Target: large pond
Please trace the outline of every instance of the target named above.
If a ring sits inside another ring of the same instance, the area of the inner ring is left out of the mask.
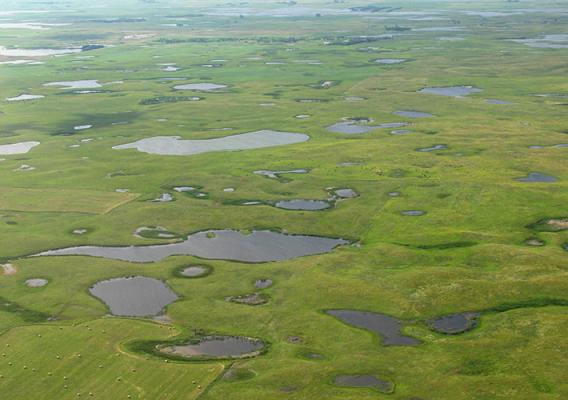
[[[251,338],[234,336],[208,336],[195,343],[191,343],[179,345],[161,347],[160,351],[164,353],[187,358],[228,358],[249,357],[257,355],[261,352],[264,347],[264,343],[260,340]]]
[[[115,146],[112,149],[136,149],[140,152],[151,154],[164,155],[193,155],[203,153],[221,151],[231,151],[264,148],[292,144],[301,143],[311,139],[308,135],[304,134],[287,132],[281,132],[269,130],[260,130],[262,131],[252,132],[212,139],[194,140],[184,140],[177,136],[161,136],[142,139],[132,143]]]
[[[114,247],[92,246],[84,246],[45,251],[34,256],[59,256],[68,255],[100,257],[135,262],[156,262],[174,255],[189,255],[209,259],[220,259],[247,262],[265,262],[291,259],[304,256],[326,253],[338,246],[348,244],[348,240],[313,236],[299,235],[291,235],[269,231],[254,231],[250,234],[246,234],[233,230],[210,230],[190,235],[185,241],[171,244],[144,246]]]
[[[23,154],[27,153],[34,147],[38,146],[41,142],[32,141],[27,142],[23,142],[17,143],[12,144],[0,145],[0,155],[10,155]]]
[[[92,286],[89,290],[91,294],[104,302],[109,308],[113,315],[122,316],[132,316],[139,317],[154,316],[160,314],[164,307],[178,299],[178,297],[165,283],[159,280],[140,276],[130,277],[112,279],[99,282]]]
[[[402,334],[403,323],[393,317],[387,315],[371,312],[351,310],[328,310],[327,313],[337,318],[343,322],[354,327],[366,329],[371,331],[382,337],[384,345],[389,345],[408,346],[417,345],[421,343],[418,339]]]

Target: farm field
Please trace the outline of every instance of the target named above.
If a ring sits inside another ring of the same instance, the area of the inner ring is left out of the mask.
[[[13,400],[89,398],[235,400],[277,399],[508,400],[562,400],[568,398],[568,6],[568,1],[402,1],[323,0],[223,2],[173,0],[61,1],[3,0],[0,5],[0,398]]]

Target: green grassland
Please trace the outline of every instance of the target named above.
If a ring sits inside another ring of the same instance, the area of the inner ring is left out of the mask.
[[[275,2],[251,2],[234,16],[210,14],[218,8],[231,8],[212,1],[101,1],[98,8],[77,0],[48,5],[24,0],[2,1],[0,11],[53,8],[53,13],[8,14],[4,18],[69,24],[44,30],[0,29],[0,46],[63,48],[101,42],[106,48],[46,59],[39,65],[0,65],[0,145],[34,140],[42,143],[26,154],[0,156],[0,263],[14,263],[17,273],[0,277],[0,398],[16,400],[88,398],[111,399],[227,399],[560,400],[568,398],[566,359],[568,352],[568,253],[561,246],[568,241],[568,231],[547,231],[530,226],[547,218],[568,217],[568,149],[552,146],[568,143],[568,49],[533,48],[510,40],[568,33],[567,12],[521,12],[503,17],[470,16],[463,11],[514,11],[518,9],[568,9],[566,1],[390,2],[385,5],[434,14],[338,15],[279,17],[246,14],[248,9],[276,10],[292,6],[327,10],[368,5],[361,0],[339,3],[312,0],[293,6]],[[324,254],[278,262],[251,264],[176,256],[155,263],[141,264],[87,257],[25,257],[44,250],[81,245],[146,245],[170,242],[156,237],[143,238],[133,235],[140,226],[161,226],[182,236],[207,229],[274,229],[290,233],[346,238],[356,243]],[[139,275],[163,279],[181,298],[166,308],[171,322],[111,317],[105,305],[89,294],[88,288],[102,279]],[[205,139],[264,129],[309,134],[308,142],[264,149],[183,156],[159,156],[111,147],[153,136],[180,136],[185,139]],[[183,363],[132,351],[129,342],[186,339],[195,331],[260,338],[270,344],[267,352],[253,359]],[[322,312],[328,309],[359,309],[391,315],[406,321],[404,333],[422,340],[421,346],[384,346],[375,334],[348,326]],[[281,210],[267,205],[239,206],[239,200],[327,199],[329,188],[353,187],[360,195],[319,212]],[[370,117],[377,123],[410,122],[410,134],[397,136],[382,128],[362,135],[335,134],[325,129],[345,117]],[[452,337],[432,332],[425,322],[433,317],[467,311],[482,311],[478,328]],[[337,387],[332,381],[339,374],[371,374],[394,383],[394,392],[386,394],[372,389]],[[339,46],[344,38],[385,34],[388,26],[420,28],[454,26],[464,30],[451,32],[402,32],[391,39]],[[253,293],[255,279],[272,278],[268,305],[250,306],[228,302],[224,298]],[[424,87],[472,85],[484,91],[462,99],[416,93]],[[100,93],[79,94],[43,83],[95,79],[104,84]],[[199,93],[173,90],[178,83],[214,82],[229,85],[223,92]],[[187,279],[178,275],[182,266],[205,263],[213,271],[201,279]],[[285,175],[285,181],[254,175],[255,169],[287,170],[305,168],[310,173]],[[536,171],[559,178],[555,183],[525,183],[514,180]],[[170,190],[174,186],[196,186],[209,195],[202,199]],[[434,113],[432,118],[414,120],[392,114],[399,109]],[[3,101],[23,93],[45,95],[43,99],[19,102]],[[23,283],[32,277],[50,280],[46,287],[30,288]],[[410,61],[395,65],[378,65],[377,58],[404,58]],[[429,153],[415,150],[444,143],[449,149]],[[169,191],[176,200],[167,203],[149,202]],[[176,63],[180,72],[162,72],[160,63]],[[425,210],[419,218],[401,215],[404,210]],[[200,101],[171,101],[175,97],[196,95]],[[323,81],[337,82],[327,90],[312,87]],[[540,238],[545,246],[527,246],[528,238]],[[490,105],[485,99],[509,100],[510,105]],[[129,33],[150,35],[134,40],[125,38]],[[306,358],[308,352],[323,354],[323,359]],[[302,343],[289,343],[289,336],[301,336]],[[17,170],[23,164],[35,167],[31,172]],[[446,42],[439,37],[460,37],[464,40]],[[78,125],[93,125],[91,129],[73,130]],[[227,379],[226,370],[242,371]],[[217,60],[221,67],[202,67]]]

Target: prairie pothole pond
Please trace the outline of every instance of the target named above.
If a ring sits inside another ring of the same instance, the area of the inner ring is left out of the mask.
[[[268,296],[261,293],[252,293],[250,294],[234,296],[229,296],[225,298],[226,301],[234,303],[247,305],[254,306],[266,304],[269,300]]]
[[[275,207],[287,210],[296,210],[313,211],[327,209],[331,207],[331,203],[327,201],[323,200],[306,200],[299,199],[295,200],[287,200],[279,201],[275,203]]]
[[[262,130],[260,131],[252,132],[212,139],[192,140],[185,140],[178,136],[160,136],[142,139],[132,143],[114,146],[113,149],[121,150],[124,149],[134,149],[144,153],[160,155],[192,155],[210,152],[247,150],[301,143],[311,139],[308,135],[299,133],[283,132],[268,130]]]
[[[189,255],[207,259],[220,259],[254,263],[286,260],[304,256],[327,253],[339,246],[350,244],[348,240],[323,237],[285,234],[271,231],[254,231],[248,234],[233,230],[212,230],[191,234],[185,241],[169,244],[145,246],[114,247],[94,246],[81,246],[45,251],[34,256],[62,256],[67,255],[100,257],[141,263],[148,262],[156,262],[171,256],[178,256]]]
[[[159,351],[163,353],[177,356],[187,358],[205,359],[210,358],[238,358],[251,357],[259,355],[265,346],[264,342],[258,339],[234,336],[207,336],[201,339],[184,344],[169,346],[160,346]]]
[[[28,287],[33,288],[37,288],[46,286],[48,284],[48,280],[47,279],[37,278],[32,278],[34,279],[29,279],[25,281],[25,285]]]
[[[394,385],[391,382],[380,379],[374,376],[368,375],[340,375],[335,377],[334,382],[335,385],[343,387],[366,388],[374,389],[379,391],[383,393],[390,393],[394,389]]]
[[[390,129],[403,127],[409,125],[408,123],[404,122],[386,123],[375,125],[369,125],[372,121],[371,119],[363,118],[358,118],[352,119],[348,118],[343,121],[336,123],[327,127],[326,129],[331,132],[337,133],[348,134],[362,134],[370,132],[374,130],[381,129]]]
[[[264,289],[269,287],[273,285],[273,281],[271,279],[265,278],[267,279],[259,279],[255,281],[254,286],[257,289]]]
[[[482,91],[481,89],[471,86],[455,86],[451,87],[427,87],[419,90],[420,93],[424,93],[443,96],[454,97],[463,97],[467,96],[471,94],[478,93]]]
[[[193,265],[185,267],[184,267],[179,270],[179,274],[183,277],[190,278],[198,278],[203,277],[211,273],[212,269],[211,267],[203,265]]]
[[[445,144],[436,144],[430,147],[420,148],[416,149],[416,151],[421,152],[431,152],[435,151],[444,150],[448,149],[448,146]]]
[[[383,344],[389,346],[411,346],[420,344],[421,340],[402,334],[401,329],[405,326],[402,322],[393,317],[379,313],[353,310],[328,310],[327,314],[335,317],[346,324],[359,328],[365,329],[373,332],[383,339]]]
[[[146,317],[159,315],[167,305],[177,300],[178,296],[163,282],[156,279],[139,276],[132,277],[116,278],[99,282],[93,285],[89,290],[91,294],[105,303],[110,310],[111,314],[118,316]]]
[[[65,89],[93,89],[103,87],[97,80],[78,80],[76,81],[72,81],[50,82],[46,83],[42,86],[49,87],[61,87]]]
[[[27,142],[23,142],[3,145],[0,145],[0,155],[10,155],[25,154],[29,152],[33,148],[41,144],[40,142],[34,141]]]
[[[531,183],[550,183],[557,182],[559,178],[538,172],[531,172],[533,173],[529,173],[526,177],[515,178],[518,182]]]
[[[213,92],[218,91],[222,89],[226,89],[228,86],[223,84],[209,83],[192,83],[188,84],[183,84],[174,86],[174,90],[185,90],[194,91],[209,92]]]
[[[262,176],[273,179],[280,179],[281,175],[290,174],[305,174],[309,173],[309,170],[305,169],[294,169],[292,170],[275,171],[273,170],[257,170],[253,172],[254,174]]]
[[[404,210],[406,211],[401,211],[401,214],[405,216],[422,216],[426,214],[426,212],[421,210]]]
[[[400,111],[395,111],[393,114],[403,117],[412,118],[429,118],[434,116],[435,115],[429,113],[416,111],[408,110],[402,110]]]
[[[21,94],[18,96],[7,98],[6,97],[6,101],[11,102],[27,101],[41,99],[45,97],[46,96],[40,95],[25,94]]]
[[[404,63],[408,61],[408,59],[402,58],[379,58],[381,59],[377,59],[373,62],[380,64],[388,65],[399,64]]]
[[[335,196],[339,198],[344,199],[355,198],[359,196],[359,194],[354,190],[350,188],[339,188],[337,189],[330,189],[331,193]]]
[[[144,226],[136,229],[134,233],[134,237],[149,239],[175,239],[181,237],[177,233],[169,231],[165,227],[159,226]]]
[[[436,332],[449,335],[462,333],[474,329],[477,325],[477,320],[481,313],[472,312],[468,312],[464,313],[450,315],[441,317],[428,321],[428,325]]]

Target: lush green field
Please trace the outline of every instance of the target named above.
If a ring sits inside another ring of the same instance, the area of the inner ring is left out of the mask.
[[[233,6],[212,1],[150,0],[34,2],[30,0],[4,0],[0,6],[0,46],[34,49],[104,44],[104,48],[56,57],[0,56],[0,264],[12,264],[16,270],[0,276],[0,398],[16,400],[90,397],[104,399],[229,399],[560,400],[568,398],[568,260],[568,230],[542,228],[537,221],[568,218],[568,147],[555,147],[568,142],[568,40],[552,42],[562,48],[533,47],[511,40],[568,34],[567,1],[399,1],[374,3],[375,11],[351,12],[347,8],[368,5],[365,1],[332,2],[311,0],[294,5],[273,1],[256,1]],[[26,257],[44,250],[83,245],[147,245],[170,241],[133,235],[142,226],[160,226],[181,236],[208,229],[270,229],[290,233],[345,238],[354,242],[329,253],[277,262],[253,264],[178,256],[144,264],[89,257]],[[165,157],[111,147],[154,136],[179,136],[185,139],[207,139],[264,129],[308,134],[308,142],[263,149]],[[88,289],[98,281],[137,274],[165,281],[181,298],[167,307],[165,321],[115,317]],[[169,360],[133,350],[132,342],[187,339],[196,332],[261,338],[270,346],[255,358],[193,362]],[[405,321],[404,333],[423,341],[419,346],[385,346],[377,335],[349,326],[324,313],[329,309],[365,310],[390,315]],[[244,200],[328,199],[330,188],[353,188],[360,195],[322,211],[289,211],[265,205],[241,206]],[[325,128],[344,119],[364,117],[382,123],[410,122],[408,135],[393,135],[385,128],[358,135],[332,133]],[[477,328],[457,336],[432,332],[426,322],[434,317],[470,311],[482,312]],[[334,377],[342,375],[374,375],[395,384],[392,392],[334,386]],[[268,305],[250,306],[228,302],[226,298],[255,292],[255,280],[272,278]],[[459,98],[418,93],[423,87],[475,85],[482,92]],[[97,93],[80,93],[44,83],[98,79]],[[227,90],[200,93],[174,90],[174,85],[200,82],[227,84]],[[201,279],[185,279],[178,274],[180,267],[204,262],[213,272]],[[25,154],[1,155],[1,146],[30,140],[42,143]],[[310,172],[271,179],[253,173],[264,169],[281,171],[306,168]],[[528,183],[515,180],[536,171],[558,179],[550,183]],[[414,119],[392,114],[401,109],[432,113],[432,118]],[[194,186],[207,195],[200,198],[171,190],[175,186]],[[17,29],[10,23],[45,23],[43,30]],[[50,281],[44,288],[30,288],[24,283],[35,277]],[[21,93],[46,96],[37,100],[8,102]],[[404,58],[405,63],[386,65],[374,62],[382,58]],[[5,64],[18,59],[39,60],[42,64]],[[172,193],[174,202],[154,202],[163,193]],[[418,218],[400,214],[410,209],[427,212]],[[415,150],[442,144],[448,149],[429,152]],[[171,63],[182,69],[173,73],[161,70]],[[527,239],[540,239],[542,246],[527,245]],[[512,104],[490,104],[486,99],[498,99]],[[371,37],[392,33],[390,40]]]

